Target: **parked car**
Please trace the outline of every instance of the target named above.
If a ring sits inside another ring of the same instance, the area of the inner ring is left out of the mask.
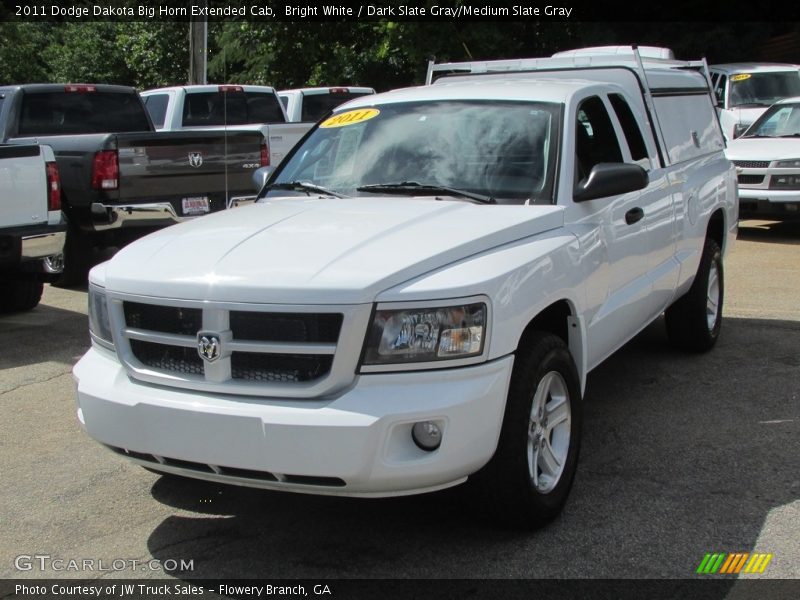
[[[737,166],[740,218],[774,218],[783,219],[800,217],[800,96],[778,102],[767,110],[744,134],[728,144],[726,155]]]
[[[237,197],[253,197],[251,178],[254,170],[267,163],[265,147],[259,134],[244,132],[190,132],[176,133],[156,132],[136,90],[130,87],[88,84],[27,84],[0,87],[0,140],[12,144],[42,143],[52,147],[62,180],[62,205],[69,222],[64,251],[65,264],[61,282],[67,284],[85,282],[93,247],[118,247],[151,231],[189,218],[223,209]]]
[[[784,98],[800,96],[800,66],[791,64],[746,62],[742,63],[711,65],[709,69],[713,88],[717,101],[719,119],[726,139],[730,141],[742,134],[770,105]]]
[[[328,114],[335,108],[352,99],[367,95],[375,94],[375,89],[367,87],[337,86],[339,87],[313,87],[278,91],[278,95],[286,111],[288,120],[292,122],[315,122]]]
[[[51,147],[36,145],[0,145],[0,280],[2,292],[0,296],[0,312],[27,310],[34,308],[40,301],[43,291],[43,283],[58,276],[62,268],[62,255],[66,226],[61,210],[61,188],[58,168]]]
[[[147,90],[141,95],[157,129],[163,131],[216,130],[260,131],[268,145],[269,164],[276,166],[311,127],[311,123],[305,124],[289,123],[280,100],[272,87],[249,85],[189,85]]]
[[[633,54],[596,59],[589,68],[565,67],[563,59],[431,65],[429,79],[441,71],[455,73],[424,86],[355,99],[318,124],[268,180],[257,203],[160,232],[129,246],[90,273],[91,348],[76,365],[78,419],[90,436],[135,463],[157,471],[234,484],[316,494],[374,497],[424,493],[472,480],[483,498],[479,510],[521,527],[540,525],[555,517],[566,502],[578,461],[587,374],[666,310],[667,332],[675,346],[694,352],[710,350],[720,336],[724,290],[723,256],[735,237],[737,200],[734,167],[723,155],[723,140],[701,62],[645,62],[641,71]]]

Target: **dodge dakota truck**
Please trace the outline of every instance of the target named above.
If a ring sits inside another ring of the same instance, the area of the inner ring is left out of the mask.
[[[57,277],[62,268],[62,254],[66,225],[61,212],[61,194],[59,173],[52,149],[46,146],[30,145],[0,145],[0,313],[33,309],[40,301],[43,291],[43,283]]]
[[[64,271],[60,281],[67,285],[85,282],[93,248],[123,245],[151,231],[189,218],[223,209],[238,198],[253,196],[250,178],[254,170],[268,163],[265,146],[259,134],[247,132],[156,132],[135,89],[121,86],[85,84],[27,84],[0,87],[0,141],[10,144],[45,144],[53,148],[63,185],[62,198],[63,210],[69,222],[64,251]]]
[[[317,125],[268,178],[255,204],[164,230],[132,244],[89,274],[91,348],[75,367],[78,419],[89,435],[119,455],[152,470],[218,482],[314,494],[377,497],[424,493],[471,481],[485,513],[519,527],[539,526],[554,518],[566,503],[578,462],[587,374],[665,311],[668,338],[678,347],[695,353],[711,349],[721,334],[725,253],[735,237],[737,197],[734,167],[727,161],[703,62],[653,61],[632,50],[627,54],[430,65],[429,85],[353,99]]]
[[[289,123],[282,105],[273,87],[250,85],[188,85],[148,90],[142,93],[142,97],[157,129],[161,131],[175,131],[198,130],[215,131],[226,130],[260,132],[268,146],[268,158],[272,166],[277,165],[290,150],[311,128],[311,123]]]

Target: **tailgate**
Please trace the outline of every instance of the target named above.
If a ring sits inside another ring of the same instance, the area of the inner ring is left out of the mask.
[[[270,157],[271,165],[276,166],[284,159],[289,152],[306,133],[313,127],[313,123],[286,123],[284,124],[270,124],[268,134],[268,142],[270,150]]]
[[[47,186],[45,164],[39,145],[10,145],[0,147],[0,228],[44,224],[48,222]]]
[[[136,204],[169,201],[179,217],[205,213],[204,206],[213,212],[224,208],[231,197],[255,195],[251,178],[253,172],[261,166],[262,133],[255,131],[202,131],[192,132],[183,131],[118,135],[119,171],[119,189],[118,204]]]

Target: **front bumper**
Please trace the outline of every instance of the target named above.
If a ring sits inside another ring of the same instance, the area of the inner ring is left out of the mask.
[[[748,189],[740,186],[738,190],[739,194],[739,204],[740,218],[760,217],[787,218],[800,218],[800,190]]]
[[[330,400],[293,400],[213,395],[133,382],[113,355],[93,347],[75,366],[79,420],[90,436],[138,463],[163,471],[214,481],[264,488],[319,494],[377,497],[420,493],[455,485],[484,465],[494,453],[501,428],[513,356],[475,366],[425,372],[360,375],[349,390]],[[419,449],[412,440],[411,429],[415,422],[433,420],[442,428],[442,444],[430,453]]]

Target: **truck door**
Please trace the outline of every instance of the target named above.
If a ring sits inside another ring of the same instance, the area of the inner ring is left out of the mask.
[[[648,275],[650,246],[647,235],[647,215],[656,196],[650,192],[652,185],[645,190],[575,203],[570,211],[577,217],[576,222],[596,230],[598,238],[593,258],[589,258],[597,263],[587,284],[587,300],[591,315],[588,325],[588,360],[590,367],[595,365],[637,332],[643,322],[647,322],[650,312],[652,283]],[[632,161],[627,146],[620,143],[619,125],[612,120],[607,98],[591,96],[578,103],[573,119],[573,141],[575,168],[573,190],[587,176],[596,164]]]
[[[646,258],[649,270],[649,276],[653,284],[650,301],[650,311],[652,319],[662,312],[673,296],[678,276],[677,264],[674,259],[677,239],[676,216],[676,203],[681,191],[674,178],[669,177],[669,168],[661,165],[651,136],[644,138],[641,115],[636,116],[627,99],[621,94],[612,94],[607,97],[622,131],[623,153],[625,162],[634,162],[641,165],[648,173],[649,185],[642,193],[642,206],[645,210],[646,236]],[[650,144],[645,143],[645,139],[650,140]]]

